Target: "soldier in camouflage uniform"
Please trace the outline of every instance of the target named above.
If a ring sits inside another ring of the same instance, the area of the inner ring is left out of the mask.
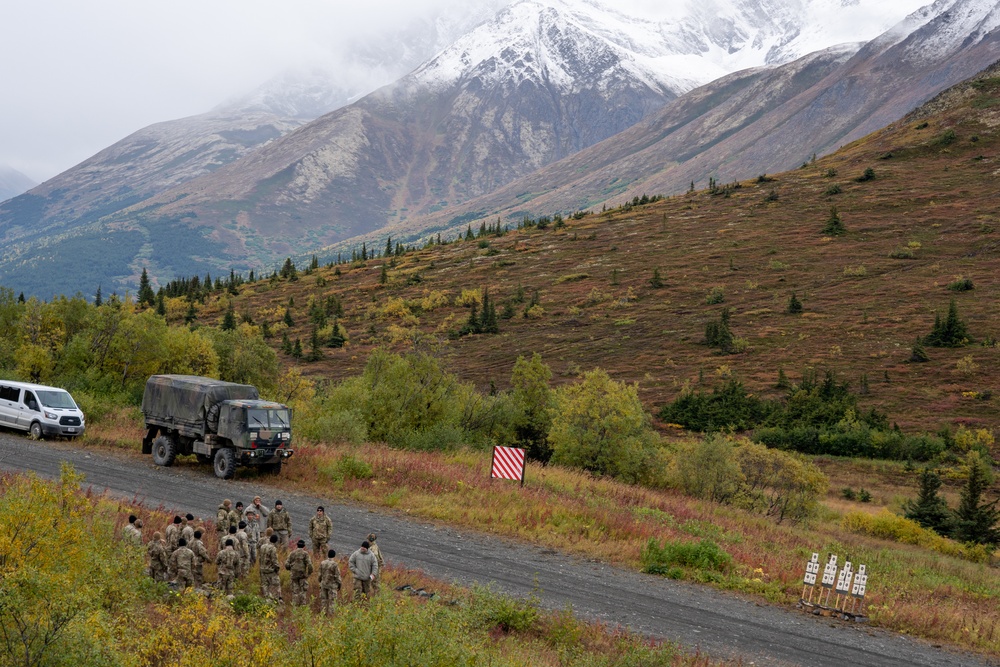
[[[194,572],[195,585],[199,586],[203,585],[204,581],[203,567],[205,562],[210,561],[210,554],[201,539],[202,535],[202,530],[195,530],[193,534],[194,538],[189,548],[193,551],[196,557],[196,562]]]
[[[233,545],[233,549],[237,557],[237,568],[234,574],[238,577],[242,576],[242,546],[237,535],[238,530],[236,526],[230,526],[228,533],[226,537],[227,541],[232,539]]]
[[[279,545],[283,548],[287,548],[290,534],[291,534],[291,520],[290,516],[283,506],[282,501],[276,500],[274,509],[270,513],[267,518],[267,527],[272,528],[274,532],[279,538]]]
[[[216,530],[218,534],[218,539],[221,552],[221,547],[229,532],[229,528],[231,524],[230,518],[231,508],[231,500],[225,499],[219,507],[217,511],[216,520]]]
[[[277,536],[272,534],[266,543],[259,548],[259,566],[262,597],[277,601],[281,600],[280,580],[279,575],[280,565],[276,547],[278,540]]]
[[[163,541],[161,533],[155,532],[147,547],[147,552],[149,559],[149,568],[150,576],[156,581],[162,582],[168,580],[168,559],[165,542]]]
[[[217,555],[216,560],[218,575],[218,587],[227,595],[232,594],[234,580],[239,566],[237,553],[234,549],[234,543],[232,539],[226,539],[224,548]]]
[[[129,520],[129,524],[124,527],[122,534],[124,540],[130,544],[137,546],[142,546],[142,537],[141,528],[142,522],[134,515],[130,515]]]
[[[292,605],[308,605],[308,579],[314,570],[312,560],[305,548],[305,540],[298,540],[296,549],[289,554],[283,567],[291,573]]]
[[[238,550],[240,554],[240,577],[242,578],[248,575],[251,563],[250,558],[251,553],[248,536],[246,532],[246,525],[244,521],[240,521],[238,525],[239,530],[235,533],[238,541]]]
[[[193,524],[195,518],[190,512],[184,517],[182,519],[181,537],[185,539],[190,549],[190,546],[194,539],[194,534],[195,528]]]
[[[323,614],[331,614],[335,611],[336,603],[342,584],[342,579],[338,563],[335,559],[336,551],[331,549],[327,553],[327,558],[320,563],[319,570],[320,608]]]
[[[258,543],[257,547],[259,552],[262,547],[266,544],[270,542],[270,537],[274,535],[273,529],[267,528]]]
[[[369,550],[376,558],[378,569],[374,579],[372,581],[372,594],[378,593],[378,591],[384,565],[384,560],[379,547],[376,543],[377,535],[374,533],[369,533],[367,540],[369,543]]]
[[[195,583],[194,571],[196,566],[197,558],[195,554],[187,545],[186,539],[180,538],[178,543],[178,547],[173,553],[170,558],[171,569],[173,569],[176,575],[174,580],[185,589],[190,586],[194,587]]]
[[[310,519],[309,530],[309,536],[312,542],[313,553],[316,558],[321,558],[327,549],[328,543],[332,534],[332,522],[326,514],[323,506],[317,507],[315,516]]]
[[[258,546],[261,540],[259,516],[252,504],[244,512],[244,520],[246,524],[245,532],[248,538],[250,550],[250,561],[251,565],[256,562]]]
[[[178,542],[181,537],[181,525],[182,521],[180,516],[175,516],[172,523],[167,526],[164,537],[167,545],[168,552],[172,554],[177,548]]]

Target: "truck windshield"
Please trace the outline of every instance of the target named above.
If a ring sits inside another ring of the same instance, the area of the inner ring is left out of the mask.
[[[61,408],[70,409],[76,409],[77,406],[68,392],[62,391],[54,391],[38,390],[37,394],[41,404],[47,407],[59,409]]]
[[[249,426],[260,428],[289,428],[289,414],[287,410],[279,409],[250,409],[248,412],[248,418]]]

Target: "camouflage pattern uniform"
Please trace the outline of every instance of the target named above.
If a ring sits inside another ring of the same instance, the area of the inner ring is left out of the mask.
[[[320,563],[319,570],[320,604],[321,611],[326,614],[331,614],[335,611],[336,603],[342,584],[342,579],[338,562],[331,556]]]
[[[248,536],[244,529],[239,529],[236,534],[236,538],[238,541],[238,549],[240,556],[240,564],[239,577],[246,577],[249,573],[251,562],[250,558],[251,554]]]
[[[123,538],[126,542],[135,546],[142,546],[142,535],[140,529],[133,524],[127,524],[123,530]]]
[[[194,572],[197,561],[195,553],[185,545],[179,545],[170,557],[171,567],[176,573],[175,580],[185,588],[195,586],[195,581]]]
[[[279,572],[280,565],[275,544],[268,542],[259,547],[259,561],[261,589],[261,593],[263,597],[274,600],[280,600],[281,596]]]
[[[168,551],[171,555],[178,547],[178,542],[181,538],[181,525],[179,521],[174,523],[169,524],[166,529],[164,535]]]
[[[238,569],[238,555],[231,544],[219,552],[216,558],[216,562],[218,571],[218,587],[227,595],[232,594],[234,580]]]
[[[190,547],[194,539],[194,534],[195,530],[194,526],[190,522],[195,518],[189,514],[187,516],[182,518],[182,522],[181,537],[186,540],[188,546]]]
[[[156,532],[147,547],[147,552],[149,559],[150,576],[156,581],[164,582],[168,580],[168,558],[165,544],[160,533]]]
[[[279,501],[267,517],[267,527],[272,528],[274,532],[279,538],[279,545],[284,548],[287,548],[290,534],[292,529],[290,516]]]
[[[237,561],[236,569],[234,575],[238,577],[241,577],[243,573],[242,560],[243,560],[242,556],[243,552],[241,543],[237,535],[237,529],[235,526],[231,526],[227,535],[222,543],[224,544],[226,540],[233,540],[233,549],[236,555]]]
[[[216,518],[216,530],[218,535],[220,550],[224,544],[225,539],[229,532],[229,528],[231,524],[230,518],[231,506],[231,501],[227,499],[218,507]]]
[[[375,578],[372,582],[372,593],[376,594],[378,591],[381,577],[384,566],[384,560],[379,547],[376,543],[377,535],[371,532],[368,537],[368,542],[370,543],[369,550],[376,558],[378,569]]]
[[[322,558],[325,554],[328,548],[328,543],[332,535],[332,522],[323,509],[317,509],[317,513],[310,519],[309,530],[309,536],[312,542],[312,546],[314,554],[317,558]]]
[[[308,578],[314,571],[313,563],[307,551],[301,547],[291,551],[286,560],[284,566],[291,574],[292,605],[308,605]]]
[[[252,505],[244,511],[244,521],[246,524],[246,531],[249,542],[250,552],[250,564],[256,563],[258,547],[261,537],[259,517],[255,509]]]
[[[204,582],[204,576],[203,569],[204,563],[210,560],[210,555],[208,550],[202,541],[199,537],[195,537],[190,547],[196,557],[196,563],[194,569],[195,586],[201,586]]]
[[[258,542],[257,547],[258,553],[263,546],[269,542],[269,538],[273,535],[273,530],[268,527]]]

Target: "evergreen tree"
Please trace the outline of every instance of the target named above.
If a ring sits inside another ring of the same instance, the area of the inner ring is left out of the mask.
[[[921,363],[929,361],[929,357],[919,336],[915,341],[911,351],[909,361],[913,363]]]
[[[368,254],[365,241],[363,242],[361,254],[361,260],[366,262],[368,258]]]
[[[301,359],[303,356],[303,352],[300,339],[296,338],[292,349],[291,356],[297,359]]]
[[[997,508],[998,500],[986,503],[982,497],[992,481],[992,473],[987,462],[982,459],[978,452],[970,452],[968,459],[969,467],[967,481],[961,492],[959,505],[954,514],[954,538],[963,542],[994,546],[1000,543],[1000,530],[996,526],[1000,519],[1000,512]]]
[[[282,339],[280,349],[286,354],[292,354],[292,345],[287,333],[288,332],[282,332]]]
[[[189,304],[185,316],[185,324],[191,324],[196,320],[197,316],[193,300],[189,300]]]
[[[475,238],[474,234],[471,229],[471,225],[472,224],[468,225],[465,237],[466,240],[471,240]]]
[[[156,300],[156,309],[155,311],[159,316],[164,317],[166,316],[165,299],[164,292],[163,288],[160,288],[157,293]]]
[[[387,257],[393,254],[394,251],[391,236],[387,238],[386,246],[382,256]]]
[[[935,347],[962,347],[971,340],[965,323],[959,317],[955,299],[951,299],[947,316],[943,322],[939,314],[935,314],[935,321],[931,333],[923,340],[926,344]]]
[[[311,272],[319,268],[319,264],[318,257],[314,254],[311,259],[310,265],[309,267]]]
[[[944,536],[950,536],[952,529],[952,513],[949,509],[945,500],[937,495],[942,483],[938,474],[929,468],[925,468],[920,476],[920,488],[918,496],[915,500],[904,503],[903,508],[905,517],[918,522],[921,526],[931,529]]]
[[[787,312],[790,314],[799,314],[802,312],[803,308],[801,301],[797,299],[797,295],[793,292],[789,300],[787,308]]]
[[[388,278],[388,274],[386,265],[382,263],[379,279],[379,283],[383,285],[387,283]]]
[[[660,275],[659,269],[655,267],[652,277],[649,282],[650,286],[655,289],[661,288],[664,284]]]
[[[283,322],[289,327],[294,326],[294,322],[290,313],[290,309],[286,307],[286,309],[283,318]]]
[[[475,334],[481,332],[481,326],[478,314],[478,307],[477,302],[473,301],[471,308],[469,317],[466,324],[460,332],[462,334]]]
[[[830,217],[827,222],[822,231],[825,234],[833,236],[839,236],[845,234],[847,230],[842,221],[837,210],[836,206],[831,206]]]
[[[329,339],[328,344],[330,347],[337,348],[341,348],[347,340],[342,329],[338,322],[334,321],[332,328],[332,332]]]
[[[94,303],[96,307],[100,307],[103,305],[103,301],[101,285],[99,284],[96,292],[95,297]]]
[[[307,360],[313,362],[322,359],[323,355],[321,350],[317,328],[313,326],[310,342],[310,351],[307,357]]]
[[[231,300],[225,314],[220,328],[224,331],[230,331],[235,330],[237,324],[232,302]]]
[[[482,314],[480,322],[480,333],[490,333],[494,334],[499,332],[498,320],[493,301],[489,298],[488,289],[484,288],[483,293],[483,297]]]
[[[715,347],[727,354],[733,350],[734,337],[729,326],[730,312],[729,308],[724,308],[721,313],[719,321],[706,323],[706,344],[711,347]]]
[[[140,279],[137,295],[138,306],[144,306],[151,307],[155,305],[155,295],[152,289],[146,268],[143,268]]]
[[[297,270],[290,257],[285,260],[280,272],[280,277],[290,281],[294,281],[298,280]]]

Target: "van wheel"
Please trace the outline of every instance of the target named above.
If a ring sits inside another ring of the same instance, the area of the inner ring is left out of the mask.
[[[152,444],[152,454],[153,462],[159,466],[171,466],[174,462],[177,455],[177,449],[176,444],[173,439],[167,436],[161,435],[156,438]]]
[[[41,426],[39,422],[32,422],[29,428],[29,437],[33,440],[41,440],[43,434]]]
[[[214,461],[214,471],[216,476],[221,479],[232,479],[235,473],[236,463],[235,453],[232,449],[225,448],[217,450]]]

